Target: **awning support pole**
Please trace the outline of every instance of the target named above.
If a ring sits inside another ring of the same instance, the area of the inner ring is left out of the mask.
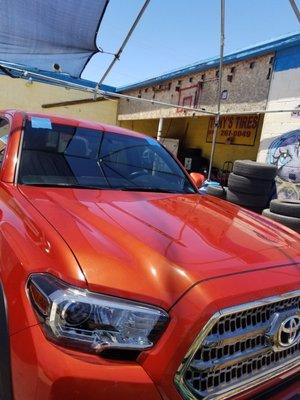
[[[296,0],[289,0],[292,8],[297,18],[299,23],[300,23],[300,11],[295,1]]]
[[[22,76],[16,78],[24,78],[28,79],[30,76],[33,80],[34,78],[41,79],[54,83],[60,86],[82,91],[96,94],[101,97],[111,99],[111,98],[122,99],[126,99],[139,102],[151,103],[153,105],[158,105],[177,109],[178,105],[176,104],[159,101],[151,99],[141,98],[134,96],[124,94],[115,92],[111,92],[106,90],[102,90],[100,87],[96,93],[94,87],[88,87],[77,83],[67,82],[62,79],[46,76],[41,73],[29,71],[22,66],[18,67],[14,66],[11,64],[0,60],[0,65],[9,71],[13,71],[20,72]],[[204,115],[214,115],[217,113],[208,111],[202,109],[198,109],[190,106],[180,106],[181,109],[188,111],[192,111],[196,116],[197,114]]]
[[[217,112],[215,116],[214,129],[213,134],[211,151],[209,167],[208,176],[208,181],[212,180],[211,179],[211,175],[216,143],[216,139],[220,121],[221,96],[222,91],[222,87],[223,65],[224,45],[225,41],[225,29],[224,25],[225,15],[225,0],[220,0],[221,4],[221,19],[220,48],[220,54],[218,84],[217,97],[218,95],[217,102]]]
[[[41,73],[26,70],[23,66],[17,67],[10,63],[0,60],[0,65],[9,72],[14,71],[23,74],[19,77],[15,77],[19,79],[24,78],[32,78],[33,81],[35,77],[39,83],[43,79],[42,83],[48,83],[47,81],[51,82],[56,85],[62,87],[89,93],[95,93],[95,88],[72,82],[67,82],[63,79],[46,76]],[[178,108],[178,104],[163,102],[151,99],[141,98],[116,92],[112,92],[99,89],[97,94],[103,98],[111,100],[114,99],[126,99],[143,103],[150,103],[154,105],[174,108]],[[263,110],[245,111],[242,112],[238,111],[220,113],[220,115],[233,115],[258,114],[281,113],[290,113],[295,112],[295,109],[286,109]],[[212,112],[187,106],[182,106],[181,104],[180,108],[187,111],[192,111],[193,115],[211,115],[215,116],[217,112]]]
[[[117,52],[114,56],[114,57],[107,69],[97,84],[95,90],[95,96],[97,96],[97,91],[98,93],[99,88],[113,67],[117,60],[119,60],[122,53],[124,49],[132,34],[150,2],[150,0],[146,0],[129,31],[126,36],[121,46]]]
[[[161,141],[162,135],[163,122],[163,118],[161,118],[163,117],[159,118],[158,128],[157,135],[157,141]]]

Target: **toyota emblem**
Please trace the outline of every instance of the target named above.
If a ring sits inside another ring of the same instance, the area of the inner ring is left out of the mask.
[[[278,344],[281,348],[285,348],[290,347],[296,344],[300,339],[300,317],[296,315],[295,315],[285,319],[281,324],[278,331],[277,336],[277,340]]]

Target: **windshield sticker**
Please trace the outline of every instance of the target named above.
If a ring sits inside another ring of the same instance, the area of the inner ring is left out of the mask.
[[[0,139],[3,143],[7,144],[8,138],[8,133],[7,135],[3,135]]]
[[[150,137],[147,137],[146,140],[150,145],[159,146],[159,142],[155,139]]]
[[[32,128],[43,129],[52,129],[52,127],[51,120],[48,118],[32,117],[31,120],[31,124]]]

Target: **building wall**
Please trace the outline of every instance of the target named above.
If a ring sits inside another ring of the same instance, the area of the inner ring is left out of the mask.
[[[255,160],[256,158],[260,140],[260,135],[263,118],[261,117],[260,119],[256,137],[253,146],[229,144],[220,144],[216,143],[214,159],[214,166],[218,168],[222,168],[225,161],[234,161],[238,159],[250,159]],[[186,135],[185,146],[195,148],[193,147],[201,148],[204,157],[209,158],[211,150],[211,143],[207,141],[207,135],[209,120],[209,116],[204,118],[196,118],[190,119]]]
[[[207,135],[209,127],[209,123],[210,117],[206,116],[205,117],[183,118],[175,118],[165,119],[163,125],[162,136],[165,138],[175,138],[180,139],[180,146],[186,148],[201,148],[203,157],[208,158],[210,157],[211,143],[207,141]],[[256,160],[260,139],[260,135],[263,122],[263,117],[261,114],[259,121],[255,139],[252,146],[247,145],[227,144],[216,144],[216,147],[214,161],[214,166],[218,168],[222,168],[225,161],[234,161],[237,159],[249,159]],[[158,119],[150,119],[146,120],[126,120],[120,121],[120,125],[123,127],[144,133],[151,136],[156,137],[158,125]]]
[[[258,161],[269,163],[278,166],[277,187],[278,198],[289,198],[300,199],[300,47],[295,47],[288,49],[279,51],[276,56],[274,71],[271,83],[267,109],[270,110],[296,110],[293,113],[289,112],[284,113],[266,114],[264,121],[261,140],[258,157]]]
[[[149,136],[156,137],[158,128],[158,119],[149,119],[147,120],[124,120],[120,121],[120,126],[129,129],[139,132],[144,133]],[[177,138],[181,139],[184,137],[187,127],[187,118],[179,118],[175,120],[170,118],[168,119],[164,119],[163,125],[162,136],[169,138]]]
[[[51,108],[42,108],[42,104],[51,103],[90,98],[92,98],[92,94],[47,84],[39,83],[35,82],[30,85],[25,79],[13,79],[9,77],[0,75],[0,109],[14,108],[29,111],[64,115],[111,124],[117,124],[117,101],[106,101],[87,103],[69,106],[63,106]]]
[[[119,103],[119,120],[132,120],[164,117],[165,118],[175,117],[192,116],[193,112],[185,112],[179,108],[183,104],[198,108],[204,108],[208,111],[215,111],[217,99],[217,87],[218,83],[217,72],[217,68],[212,68],[205,71],[201,71],[191,75],[187,75],[170,81],[163,82],[159,85],[152,87],[145,87],[127,92],[127,94],[152,100],[152,99],[173,104],[179,105],[178,109],[130,100],[121,100]],[[227,92],[227,99],[222,100],[221,112],[234,112],[247,111],[251,112],[265,109],[269,88],[270,79],[272,70],[272,61],[274,57],[274,52],[269,54],[225,65],[223,74],[222,85],[222,89]]]

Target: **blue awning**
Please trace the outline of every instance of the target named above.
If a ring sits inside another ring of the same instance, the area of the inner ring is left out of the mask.
[[[2,0],[0,10],[0,60],[24,65],[46,71],[52,71],[56,69],[75,77],[79,77],[90,58],[98,51],[96,44],[97,33],[109,0],[40,0],[36,1],[30,0]]]

